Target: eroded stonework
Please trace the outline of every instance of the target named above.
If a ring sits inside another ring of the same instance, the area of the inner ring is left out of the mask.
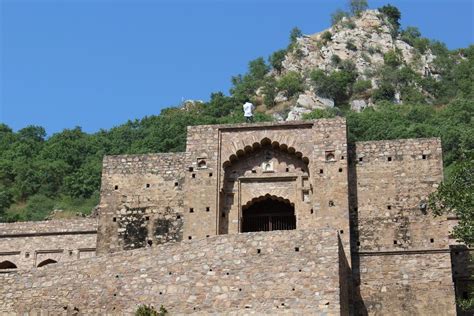
[[[348,143],[346,121],[341,118],[298,122],[195,126],[188,128],[186,153],[108,156],[104,157],[97,242],[98,257],[75,261],[59,260],[56,265],[31,270],[15,269],[1,276],[7,286],[0,293],[0,311],[24,313],[34,311],[57,313],[61,310],[86,314],[132,313],[139,303],[163,304],[171,313],[291,313],[333,315],[397,315],[456,314],[455,297],[460,295],[468,274],[461,258],[466,258],[467,250],[450,238],[450,231],[456,222],[446,217],[433,218],[426,208],[427,197],[443,179],[441,141],[435,138]],[[54,303],[40,303],[51,298],[50,287],[59,289]]]

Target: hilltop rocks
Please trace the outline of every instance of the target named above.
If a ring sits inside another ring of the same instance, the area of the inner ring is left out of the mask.
[[[351,109],[354,111],[359,112],[366,108],[368,105],[366,101],[364,100],[352,100],[350,103]]]
[[[290,121],[301,120],[303,119],[303,115],[311,112],[311,110],[303,107],[296,106],[291,109],[291,110],[288,114],[286,121]]]

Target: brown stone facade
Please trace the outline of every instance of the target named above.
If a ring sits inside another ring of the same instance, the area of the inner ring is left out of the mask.
[[[163,304],[172,314],[207,313],[241,314],[245,313],[343,315],[456,315],[455,285],[465,285],[469,277],[462,260],[466,253],[449,235],[455,221],[445,217],[433,218],[426,208],[427,197],[438,185],[443,177],[441,144],[439,139],[417,139],[348,143],[346,121],[341,118],[296,122],[195,126],[188,128],[186,153],[109,156],[104,158],[97,240],[97,257],[66,261],[45,267],[0,274],[5,287],[0,292],[0,311],[24,313],[33,311],[96,314],[132,313],[139,303]]]

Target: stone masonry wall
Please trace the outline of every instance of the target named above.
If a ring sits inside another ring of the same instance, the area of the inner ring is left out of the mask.
[[[104,158],[102,175],[101,198],[99,206],[100,218],[98,236],[98,252],[101,253],[138,248],[171,241],[181,241],[183,232],[183,202],[184,168],[186,157],[186,153],[169,153],[161,154],[107,156]]]
[[[6,267],[7,261],[17,266],[18,269],[27,269],[35,267],[49,259],[58,262],[70,261],[95,256],[96,247],[97,219],[85,219],[63,220],[59,220],[36,222],[0,223],[0,268],[3,262]],[[12,271],[7,269],[0,269],[0,272]]]
[[[133,313],[139,304],[164,305],[172,315],[192,313],[223,313],[227,314],[262,313],[272,314],[289,313],[328,315],[340,315],[341,303],[339,275],[338,237],[336,231],[331,229],[323,229],[318,231],[293,230],[258,233],[234,234],[161,245],[156,247],[115,253],[104,256],[57,264],[16,273],[0,274],[0,312],[16,312],[20,314],[40,312],[58,315],[75,314],[90,315]],[[347,307],[342,314],[347,315]]]
[[[431,313],[436,314],[451,315],[455,313],[454,294],[451,270],[449,230],[451,226],[446,217],[433,218],[426,208],[426,204],[429,193],[435,190],[443,178],[441,142],[438,138],[364,142],[355,143],[354,168],[350,174],[351,192],[350,199],[351,203],[352,245],[356,291],[362,296],[357,309],[373,314],[387,314],[396,315],[409,314],[418,315]]]

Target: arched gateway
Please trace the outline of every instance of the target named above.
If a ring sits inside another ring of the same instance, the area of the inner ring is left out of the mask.
[[[263,138],[261,141],[237,151],[235,155],[231,155],[223,165],[224,169],[224,179],[221,200],[221,217],[219,223],[219,233],[223,234],[235,232],[247,232],[281,230],[291,230],[297,228],[297,214],[309,206],[304,202],[305,196],[310,194],[310,190],[303,191],[304,185],[308,185],[309,173],[309,161],[302,153],[287,145],[272,141],[268,138]]]
[[[268,195],[256,198],[244,205],[242,209],[242,217],[241,232],[254,232],[263,231],[286,230],[291,230],[296,229],[296,220],[294,204],[288,200],[267,194]]]

